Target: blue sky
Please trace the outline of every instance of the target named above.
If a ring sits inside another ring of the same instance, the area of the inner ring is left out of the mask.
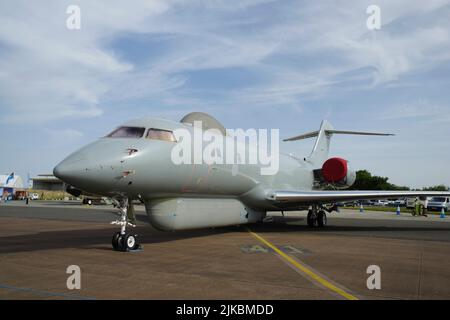
[[[332,153],[347,158],[355,169],[367,169],[376,174],[388,176],[393,183],[418,187],[442,183],[450,185],[450,104],[450,1],[439,0],[417,1],[406,0],[386,1],[291,1],[245,0],[233,2],[224,0],[110,1],[1,1],[0,12],[0,173],[16,172],[24,176],[51,172],[55,164],[75,149],[103,135],[122,122],[132,118],[153,116],[177,120],[190,111],[209,112],[228,128],[279,128],[282,138],[317,129],[322,119],[327,118],[338,129],[394,132],[396,137],[364,137],[338,136],[333,138]],[[371,31],[366,28],[367,8],[372,3],[381,8],[381,30]],[[81,30],[68,30],[66,9],[71,3],[81,7]],[[283,143],[282,151],[307,155],[312,147],[312,141]]]

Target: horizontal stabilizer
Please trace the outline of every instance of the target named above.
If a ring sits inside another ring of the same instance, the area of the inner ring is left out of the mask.
[[[318,136],[319,132],[320,131],[314,131],[312,132],[311,132],[300,135],[293,137],[288,138],[283,140],[284,141],[292,141],[305,139],[314,137]]]
[[[334,130],[324,130],[324,131],[327,135],[336,134],[342,134],[361,135],[365,135],[384,136],[394,136],[394,134],[388,133],[384,133],[368,132],[352,131],[336,130],[332,129]],[[315,137],[319,135],[317,134],[321,131],[317,130],[300,135],[284,139],[283,141],[293,141],[305,139]]]
[[[368,132],[352,131],[334,130],[326,130],[324,131],[328,134],[342,134],[361,135],[367,135],[384,136],[393,136],[396,134],[386,133]]]

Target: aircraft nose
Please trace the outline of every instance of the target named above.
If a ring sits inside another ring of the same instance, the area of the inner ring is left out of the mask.
[[[65,159],[56,166],[53,171],[54,176],[69,184],[75,185],[78,180],[83,178],[88,167],[88,163],[87,159],[85,155],[81,153],[75,153]]]

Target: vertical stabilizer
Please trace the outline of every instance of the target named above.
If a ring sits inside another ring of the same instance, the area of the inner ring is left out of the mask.
[[[333,126],[327,120],[323,120],[320,127],[319,131],[317,133],[317,137],[312,151],[309,157],[308,156],[308,161],[312,162],[316,167],[320,167],[328,158],[330,145],[331,136],[332,134],[326,131],[333,131]]]

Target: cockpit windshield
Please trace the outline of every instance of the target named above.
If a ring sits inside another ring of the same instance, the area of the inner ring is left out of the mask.
[[[145,129],[144,127],[119,127],[105,137],[114,138],[140,138],[144,135]]]
[[[151,139],[161,140],[171,142],[176,142],[175,136],[174,135],[172,131],[160,129],[152,128],[151,127],[148,131],[146,138]]]

